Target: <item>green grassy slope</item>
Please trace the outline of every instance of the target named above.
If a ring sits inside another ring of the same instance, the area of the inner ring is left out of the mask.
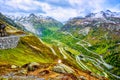
[[[7,23],[7,22],[0,19],[0,23],[6,24],[7,25],[6,30],[9,36],[10,35],[12,34],[17,35],[25,34],[25,36],[21,37],[19,42],[16,48],[10,49],[0,49],[0,62],[1,66],[3,64],[10,64],[21,65],[31,62],[36,62],[49,63],[53,61],[54,57],[54,54],[53,56],[52,52],[49,47],[44,44],[35,36],[31,34],[29,34],[23,31],[17,29]],[[53,58],[50,57],[52,56]]]
[[[24,37],[21,38],[17,47],[13,49],[1,50],[0,51],[0,61],[1,65],[3,63],[7,63],[12,64],[21,65],[31,62],[39,62],[48,63],[52,61],[53,61],[51,57],[50,59],[51,52],[52,53],[50,49],[46,46],[41,43],[38,38],[32,35]],[[38,48],[40,49],[37,49]]]
[[[105,75],[101,73],[106,72],[109,74],[110,79],[117,79],[112,76],[111,77],[111,73],[112,73],[119,76],[120,75],[119,70],[120,70],[119,66],[120,62],[119,64],[120,57],[119,55],[120,49],[120,45],[116,43],[120,42],[119,41],[119,37],[113,33],[112,35],[111,33],[107,34],[108,38],[106,40],[106,37],[104,35],[107,33],[100,29],[96,30],[91,30],[88,35],[84,36],[83,35],[79,35],[75,32],[72,33],[72,36],[68,34],[63,34],[66,32],[59,31],[54,33],[54,34],[47,36],[42,37],[43,40],[49,43],[53,44],[53,40],[56,40],[63,43],[64,44],[68,46],[76,51],[80,52],[77,54],[75,53],[77,52],[73,52],[73,54],[69,53],[69,50],[68,52],[71,56],[75,56],[74,57],[79,54],[79,56],[81,52],[82,54],[80,55],[84,55],[83,58],[85,60],[81,60],[83,63],[84,64],[93,72],[100,75]],[[96,63],[97,60],[95,59],[101,60],[100,56],[103,56],[103,58],[105,61],[107,63],[113,66],[113,68],[111,69],[107,69],[103,64],[99,64],[98,62]],[[91,44],[91,46],[85,45],[86,48],[90,50],[90,51],[89,51],[88,51],[83,47],[76,44],[77,43],[79,42],[83,45],[87,42],[89,43]],[[94,52],[97,54],[93,54],[90,52],[91,51]],[[101,67],[103,68],[101,71]],[[95,60],[95,64],[94,62]],[[85,42],[84,41],[85,41],[87,41]]]

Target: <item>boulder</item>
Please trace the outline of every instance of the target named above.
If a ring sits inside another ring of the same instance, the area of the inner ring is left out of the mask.
[[[15,69],[19,67],[15,65],[11,65],[11,69]]]
[[[48,70],[44,70],[40,72],[39,71],[39,75],[43,76],[50,73]]]
[[[80,76],[79,75],[78,80],[87,80],[86,77],[82,76]]]
[[[27,70],[25,69],[20,70],[18,73],[21,74],[25,74],[23,75],[27,74]]]
[[[53,67],[53,71],[55,72],[62,73],[74,73],[75,71],[71,68],[68,66],[64,64],[60,63],[61,64],[57,64],[57,65]]]
[[[28,71],[33,71],[39,68],[40,64],[36,62],[31,62],[30,64],[29,62],[27,69],[28,67]]]

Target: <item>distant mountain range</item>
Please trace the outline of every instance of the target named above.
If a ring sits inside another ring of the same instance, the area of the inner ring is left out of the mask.
[[[85,16],[87,18],[102,18],[115,17],[120,17],[120,12],[113,12],[109,10],[105,10],[107,11],[101,11],[97,13],[91,13]]]
[[[4,21],[9,24],[15,27],[20,29],[25,30],[24,26],[22,24],[18,24],[11,19],[12,18],[7,17],[1,13],[0,14],[0,20]]]
[[[47,32],[50,32],[58,29],[64,25],[60,22],[56,20],[51,17],[46,16],[48,17],[42,16],[43,15],[38,16],[32,13],[33,14],[31,14],[28,16],[14,17],[16,16],[7,16],[10,18],[15,22],[23,25],[24,27],[25,25],[25,29],[40,36],[46,35]]]
[[[78,27],[82,28],[79,26],[85,27],[90,26],[94,27],[92,26],[97,26],[102,25],[102,27],[104,27],[110,30],[110,29],[113,30],[119,30],[120,28],[120,20],[119,22],[120,18],[120,12],[113,12],[109,10],[105,10],[107,11],[101,11],[97,13],[91,13],[87,15],[84,17],[78,17],[72,18],[65,23],[64,26],[65,27],[62,26],[64,25],[60,22],[51,17],[39,15],[39,16],[32,13],[28,16],[14,17],[16,16],[6,16],[8,17],[13,20],[13,21],[19,25],[23,25],[25,30],[29,31],[36,34],[40,36],[44,36],[49,34],[48,33],[49,31],[52,35],[52,32],[56,31],[62,27],[64,28],[61,29],[64,30],[66,29],[71,30],[68,28],[73,27],[75,28]],[[106,25],[109,25],[109,27],[104,26]]]
[[[111,31],[115,30],[113,31],[120,31],[120,13],[114,12],[112,12],[108,10],[104,12],[103,11],[96,13],[91,13],[86,16],[82,18],[80,17],[76,17],[69,20],[67,22],[64,26],[63,28],[62,26],[62,30],[67,30],[68,31],[72,30],[72,31],[77,29],[78,32],[80,28],[81,29],[82,29],[86,27],[99,28],[97,27],[102,28],[103,28],[107,30]]]

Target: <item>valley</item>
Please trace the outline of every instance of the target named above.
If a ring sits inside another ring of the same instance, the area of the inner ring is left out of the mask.
[[[120,78],[120,71],[119,73],[120,67],[120,44],[119,46],[120,38],[120,16],[116,18],[116,14],[112,12],[107,10],[106,12],[92,13],[84,17],[85,18],[77,17],[73,18],[67,21],[64,25],[60,22],[50,17],[37,16],[33,14],[29,14],[31,15],[25,17],[15,18],[9,16],[9,18],[5,16],[2,14],[0,14],[0,22],[5,24],[7,25],[6,32],[8,32],[10,36],[11,35],[16,35],[20,37],[18,44],[15,48],[11,49],[0,49],[0,75],[1,75],[0,79],[4,79],[3,78],[7,79],[11,78],[14,80],[16,80],[16,78],[28,80],[34,78],[42,80],[48,80],[46,79],[55,80],[62,80],[60,79],[67,80],[63,78],[65,77],[69,80],[119,80]],[[29,66],[32,65],[34,66]]]
[[[90,71],[95,73],[99,75],[103,75],[107,77],[108,76],[114,79],[116,76],[116,79],[119,79],[119,72],[116,73],[116,70],[120,71],[119,70],[119,65],[114,65],[114,61],[116,62],[119,61],[119,50],[118,48],[120,48],[119,45],[116,45],[117,51],[116,53],[114,53],[114,49],[110,50],[110,47],[115,46],[115,42],[119,42],[119,24],[117,25],[114,23],[114,25],[110,26],[114,21],[113,20],[110,22],[109,17],[109,16],[105,19],[101,18],[91,17],[89,19],[87,15],[87,18],[74,18],[69,21],[64,26],[61,30],[58,31],[53,34],[48,36],[42,37],[43,40],[49,43],[54,43],[50,40],[56,39],[59,42],[61,42],[66,45],[79,52],[77,55],[72,55],[76,61],[82,69]],[[118,53],[118,55],[115,59],[115,56],[114,59],[112,57],[111,60],[113,62],[109,62],[108,59],[110,59],[110,55],[116,54],[117,53]],[[109,27],[111,27],[112,28],[107,29],[107,25],[104,24],[108,24]],[[89,33],[88,31],[86,27],[90,27]],[[79,34],[79,30],[83,30],[83,32]],[[108,13],[106,12],[108,14],[112,14],[112,12],[108,11]],[[119,23],[119,21],[118,19],[117,23]],[[84,33],[87,33],[85,36]],[[116,17],[112,17],[110,18],[114,18]],[[84,32],[84,30],[86,31],[88,32]],[[81,58],[79,57],[80,55],[81,57]],[[109,58],[107,57],[108,55],[109,57]],[[102,13],[104,13],[103,11]],[[119,64],[119,62],[117,63]],[[102,17],[102,14],[101,15]],[[95,46],[97,47],[94,47]],[[105,47],[102,47],[103,46]]]

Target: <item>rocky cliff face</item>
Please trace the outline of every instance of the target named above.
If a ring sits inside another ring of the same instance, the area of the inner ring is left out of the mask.
[[[15,48],[17,46],[19,39],[19,37],[17,36],[8,36],[6,37],[0,37],[0,49],[2,49]]]

